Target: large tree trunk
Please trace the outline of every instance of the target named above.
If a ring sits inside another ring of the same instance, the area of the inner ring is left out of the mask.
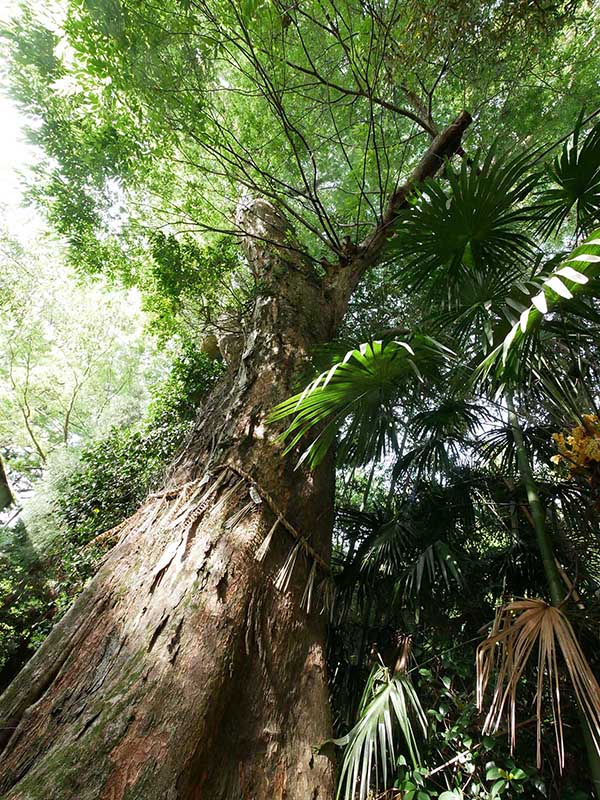
[[[194,437],[175,466],[166,492],[149,500],[130,522],[93,581],[0,700],[0,792],[5,800],[327,800],[334,795],[333,766],[312,750],[331,735],[324,652],[325,618],[317,604],[305,611],[306,589],[326,578],[332,527],[334,478],[333,462],[326,462],[312,475],[294,471],[293,458],[282,458],[274,427],[264,424],[269,410],[293,391],[312,347],[333,337],[350,295],[366,270],[374,264],[415,184],[434,174],[458,148],[471,116],[464,111],[433,141],[406,183],[395,190],[377,227],[359,246],[348,248],[320,282],[297,249],[284,219],[266,201],[256,201],[239,215],[246,253],[257,278],[256,304],[241,341],[227,343],[232,367],[207,403]],[[276,520],[275,536],[264,560],[256,555]]]
[[[0,794],[7,799],[148,800],[326,800],[333,796],[333,766],[312,750],[331,735],[324,651],[325,617],[316,601],[307,612],[302,601],[307,584],[325,579],[331,537],[334,477],[331,461],[311,475],[294,470],[294,458],[283,459],[273,426],[264,424],[269,410],[293,391],[311,346],[330,339],[341,314],[340,302],[333,304],[306,262],[290,247],[285,223],[270,205],[259,200],[244,211],[245,248],[259,285],[254,309],[238,348],[237,362],[207,401],[194,436],[173,469],[166,491],[150,498],[128,525],[91,583],[0,701],[0,731],[5,749],[0,764]],[[257,550],[280,513],[281,517],[264,560],[257,560]],[[290,554],[298,554],[289,584],[275,581]],[[295,552],[298,534],[306,538]],[[286,243],[278,248],[265,240]]]

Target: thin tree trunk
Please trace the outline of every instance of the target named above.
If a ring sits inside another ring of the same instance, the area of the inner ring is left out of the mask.
[[[541,501],[524,442],[522,431],[515,411],[512,395],[507,392],[506,397],[509,424],[511,428],[516,451],[520,477],[527,494],[529,507],[533,521],[533,526],[551,599],[553,605],[559,606],[563,600],[566,594],[564,586],[557,568],[553,544],[546,527],[545,511]]]
[[[0,511],[1,511],[10,506],[14,501],[13,495],[10,486],[2,458],[0,456]]]

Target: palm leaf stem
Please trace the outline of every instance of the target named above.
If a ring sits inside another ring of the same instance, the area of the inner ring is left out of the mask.
[[[357,663],[360,665],[365,664],[368,644],[368,639],[370,631],[370,621],[373,604],[373,593],[369,593],[366,602],[363,612],[363,621],[359,646]]]
[[[523,435],[514,407],[512,394],[507,392],[505,396],[508,412],[508,416],[516,451],[520,478],[526,490],[529,506],[534,525],[537,544],[541,555],[544,571],[553,605],[558,606],[562,603],[565,594],[563,585],[556,565],[554,549],[545,524],[545,514],[537,488],[524,442]]]

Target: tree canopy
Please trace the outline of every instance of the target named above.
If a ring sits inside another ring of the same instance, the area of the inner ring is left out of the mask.
[[[52,219],[90,269],[116,268],[138,281],[139,259],[146,250],[145,231],[159,227],[199,234],[203,244],[213,241],[205,232],[236,235],[235,208],[242,195],[267,197],[287,213],[309,254],[316,260],[340,257],[348,243],[357,244],[384,214],[386,201],[428,141],[464,107],[476,116],[469,148],[497,139],[502,150],[520,144],[549,144],[572,128],[582,105],[593,111],[599,104],[593,77],[596,61],[596,8],[574,3],[554,3],[543,9],[532,3],[316,2],[310,3],[247,2],[83,3],[48,12],[24,10],[9,48],[13,92],[36,121],[33,136],[48,155],[33,193],[45,204]]]

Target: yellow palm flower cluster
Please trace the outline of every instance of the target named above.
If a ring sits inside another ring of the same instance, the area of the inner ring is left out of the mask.
[[[559,453],[555,455],[551,459],[553,463],[568,467],[570,477],[577,475],[591,475],[600,464],[600,421],[596,415],[587,414],[582,417],[583,424],[573,427],[569,434],[555,433],[552,437],[557,446]]]

